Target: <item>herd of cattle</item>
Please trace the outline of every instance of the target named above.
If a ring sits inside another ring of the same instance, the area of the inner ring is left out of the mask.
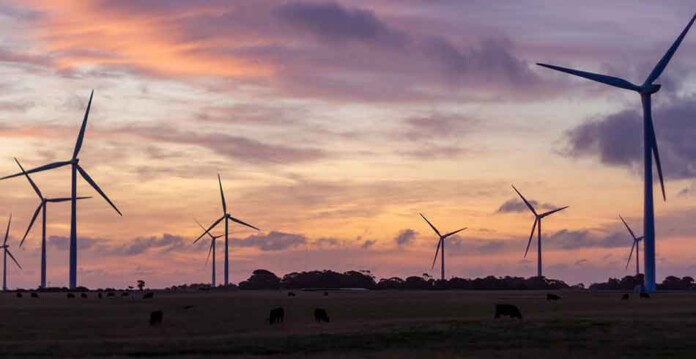
[[[509,317],[515,319],[523,319],[522,313],[516,305],[510,304],[495,304],[495,311],[494,318]],[[283,307],[277,307],[270,310],[269,317],[267,320],[270,325],[284,323],[285,311]],[[323,308],[314,308],[314,320],[318,323],[324,322],[329,323],[330,319],[327,311]],[[162,324],[164,313],[160,310],[150,312],[150,317],[149,324],[152,326],[157,326]],[[559,295],[548,293],[546,296],[547,301],[557,301],[562,299]],[[154,292],[147,292],[142,295],[142,299],[154,299]],[[120,293],[122,297],[129,296],[134,297],[134,293],[129,291]],[[106,297],[116,297],[116,292],[105,292]],[[30,298],[39,298],[38,292],[30,292]],[[640,298],[651,298],[646,292],[640,292]],[[622,295],[621,300],[628,300],[631,296],[627,293]],[[76,298],[75,293],[67,293],[67,298],[70,299]],[[83,292],[79,296],[84,299],[88,299],[88,294]],[[24,296],[20,291],[15,294],[20,299]],[[100,300],[104,296],[102,292],[98,292],[97,296]],[[193,305],[185,305],[183,309],[190,309],[194,307]],[[288,292],[288,296],[293,297],[297,295],[293,292]],[[328,292],[324,292],[324,296],[328,296]]]

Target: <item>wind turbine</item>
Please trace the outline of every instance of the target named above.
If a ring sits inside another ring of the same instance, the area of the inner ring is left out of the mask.
[[[462,228],[458,230],[442,235],[438,230],[424,215],[419,213],[421,217],[425,220],[438,236],[439,238],[434,259],[432,265],[431,270],[435,264],[439,251],[441,255],[441,280],[445,280],[445,259],[444,255],[445,249],[445,239],[462,231],[468,228],[466,227]]]
[[[211,231],[215,227],[224,220],[225,226],[225,245],[224,268],[224,283],[227,287],[229,283],[229,253],[228,249],[229,237],[229,221],[235,222],[242,225],[260,231],[257,227],[244,222],[230,215],[227,211],[227,207],[224,195],[223,187],[222,187],[220,175],[218,173],[218,178],[222,205],[223,215],[209,226],[194,242],[196,242]]]
[[[517,190],[514,185],[512,187],[515,191],[521,198],[529,209],[534,215],[535,219],[530,235],[527,247],[526,248],[524,257],[526,258],[531,244],[532,239],[534,235],[535,229],[537,230],[538,255],[537,262],[537,276],[542,278],[542,240],[541,233],[542,219],[550,215],[568,208],[568,206],[563,207],[552,210],[544,213],[538,214],[534,208],[518,190]]]
[[[223,236],[221,235],[215,236],[208,232],[208,234],[211,238],[211,242],[205,264],[206,266],[208,262],[212,252],[212,279],[211,284],[212,288],[216,288],[216,257],[215,253],[216,241],[219,238]],[[203,227],[196,219],[196,223],[205,231],[205,227]],[[193,242],[195,244],[200,238]]]
[[[42,193],[36,184],[26,172],[18,160],[15,157],[15,160],[39,198],[40,202],[20,243],[19,247],[22,247],[23,244],[32,227],[40,212],[42,213],[42,230],[41,253],[41,275],[40,288],[46,288],[46,232],[47,210],[47,203],[57,203],[70,201],[71,197],[63,198],[50,198],[44,197]],[[77,197],[78,200],[83,199],[92,198],[90,197]]]
[[[8,221],[6,233],[3,244],[0,248],[4,249],[3,250],[3,286],[2,284],[3,292],[7,290],[7,258],[9,256],[21,270],[21,266],[9,250],[9,246],[8,241],[12,216],[11,213]]]
[[[79,160],[78,156],[83,143],[88,118],[94,91],[92,91],[89,100],[78,137],[76,143],[73,154],[71,159],[67,161],[61,161],[55,162],[32,169],[1,178],[0,180],[6,179],[32,173],[49,170],[69,165],[71,165],[71,220],[70,243],[69,283],[69,289],[75,289],[77,285],[77,202],[78,198],[77,193],[77,176],[78,172],[84,180],[94,188],[114,209],[120,215],[122,215],[120,211],[83,168],[79,164]]]
[[[655,234],[653,198],[653,181],[652,156],[654,155],[663,197],[666,202],[666,197],[660,160],[654,127],[652,119],[651,96],[660,90],[661,85],[655,83],[666,67],[696,19],[695,14],[688,24],[657,64],[645,80],[642,85],[636,85],[624,79],[545,64],[539,63],[537,65],[566,73],[615,87],[636,92],[641,96],[643,115],[644,169],[644,229],[645,245],[644,249],[645,291],[654,292],[656,288],[655,257]]]
[[[633,240],[633,244],[627,261],[626,268],[627,269],[630,263],[634,248],[635,248],[636,252],[636,275],[640,275],[639,258],[639,244],[643,237],[637,237],[624,219],[620,216],[619,216],[621,220],[625,225]]]

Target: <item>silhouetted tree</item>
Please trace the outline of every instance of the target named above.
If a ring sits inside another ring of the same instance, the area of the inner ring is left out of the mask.
[[[253,271],[252,276],[245,281],[239,283],[239,289],[280,289],[280,278],[273,273],[267,270],[263,269],[258,269]]]
[[[144,280],[137,280],[137,286],[141,292],[142,291],[143,291],[145,284]]]

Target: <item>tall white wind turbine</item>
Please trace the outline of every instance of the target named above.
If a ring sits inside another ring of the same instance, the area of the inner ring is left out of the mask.
[[[211,231],[215,227],[224,220],[225,228],[224,237],[225,235],[224,272],[224,285],[229,285],[229,245],[229,221],[231,221],[256,230],[260,230],[256,227],[240,220],[232,216],[228,213],[220,176],[218,173],[218,177],[222,206],[222,216],[210,225],[194,242],[196,242]]]
[[[438,235],[439,239],[436,250],[431,269],[434,268],[435,263],[437,259],[438,251],[441,255],[441,280],[445,280],[445,240],[449,237],[454,235],[468,228],[466,227],[462,228],[452,232],[447,233],[443,235],[439,231],[424,215],[419,213],[421,217],[425,220],[437,235]]]
[[[620,216],[619,216],[621,220],[627,229],[632,238],[633,242],[629,256],[627,261],[626,268],[627,269],[630,263],[634,249],[636,253],[636,275],[640,275],[639,256],[639,247],[640,241],[642,241],[644,237],[637,237],[624,219]]]
[[[219,235],[215,236],[208,232],[209,237],[211,238],[211,242],[206,260],[205,264],[207,267],[207,264],[210,259],[212,252],[212,266],[211,270],[212,272],[211,287],[214,288],[216,287],[216,240],[223,235]],[[196,219],[196,223],[205,231],[206,230]],[[200,239],[200,238],[196,240],[195,239],[194,244]]]
[[[644,236],[645,240],[644,253],[644,268],[645,274],[644,283],[645,291],[654,292],[656,288],[655,247],[655,227],[653,193],[653,177],[652,157],[654,156],[661,187],[663,199],[666,200],[662,171],[654,127],[652,119],[651,96],[660,90],[661,85],[655,83],[668,64],[696,19],[695,14],[688,24],[641,85],[637,85],[620,78],[587,72],[540,63],[537,65],[573,75],[615,87],[636,92],[640,95],[643,109],[644,177]]]
[[[568,206],[563,207],[559,208],[543,213],[539,214],[532,205],[516,188],[513,184],[512,188],[520,197],[529,209],[535,216],[535,220],[529,237],[528,244],[526,248],[524,257],[526,257],[528,253],[535,230],[537,230],[537,244],[538,248],[537,259],[537,277],[543,277],[542,254],[542,238],[541,233],[542,219],[550,215],[568,208]]]
[[[79,163],[78,156],[83,143],[86,128],[93,95],[92,90],[89,100],[71,160],[55,162],[1,178],[0,180],[6,179],[32,173],[49,170],[69,165],[71,166],[71,223],[69,253],[69,288],[74,290],[77,286],[77,202],[78,198],[77,193],[77,176],[78,172],[85,181],[104,198],[119,215],[122,215],[120,211],[89,175]]]
[[[0,246],[3,250],[3,277],[2,290],[7,292],[7,260],[8,256],[11,258],[18,267],[18,268],[22,269],[21,266],[12,254],[9,249],[8,238],[9,240],[9,234],[12,217],[10,214],[7,226],[6,232],[2,246]]]

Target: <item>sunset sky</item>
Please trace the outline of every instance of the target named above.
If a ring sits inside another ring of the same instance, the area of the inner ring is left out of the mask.
[[[638,95],[561,75],[533,65],[544,62],[609,74],[641,83],[696,10],[690,1],[461,1],[198,1],[194,0],[100,1],[0,1],[0,175],[16,173],[15,155],[28,168],[70,158],[90,91],[96,91],[80,161],[125,215],[121,218],[99,197],[78,204],[78,284],[95,287],[132,285],[139,278],[152,287],[210,281],[210,268],[204,266],[208,243],[191,244],[201,231],[193,219],[209,224],[222,214],[216,176],[221,173],[231,214],[264,230],[257,233],[238,226],[232,226],[231,277],[234,283],[248,278],[253,269],[264,268],[280,274],[310,269],[370,269],[378,278],[439,273],[430,269],[437,238],[417,213],[422,212],[443,231],[470,227],[447,244],[447,276],[515,275],[529,277],[536,273],[535,243],[526,259],[522,257],[534,218],[512,192],[511,183],[544,208],[571,206],[544,221],[544,274],[575,285],[634,273],[624,268],[632,240],[617,217],[621,213],[638,233],[642,233],[642,129]],[[653,97],[655,126],[666,180],[667,202],[656,201],[657,275],[696,275],[696,72],[689,60],[696,56],[696,33],[689,34],[660,80],[662,91]],[[37,223],[21,249],[17,246],[39,201],[25,178],[0,181],[0,228],[13,213],[10,246],[24,270],[10,266],[9,287],[36,287],[39,281],[40,227]],[[53,204],[48,211],[48,278],[51,286],[67,285],[69,204]],[[69,196],[70,170],[66,168],[33,176],[48,197]],[[78,194],[98,196],[83,180]],[[218,280],[222,279],[222,246],[218,247]]]

